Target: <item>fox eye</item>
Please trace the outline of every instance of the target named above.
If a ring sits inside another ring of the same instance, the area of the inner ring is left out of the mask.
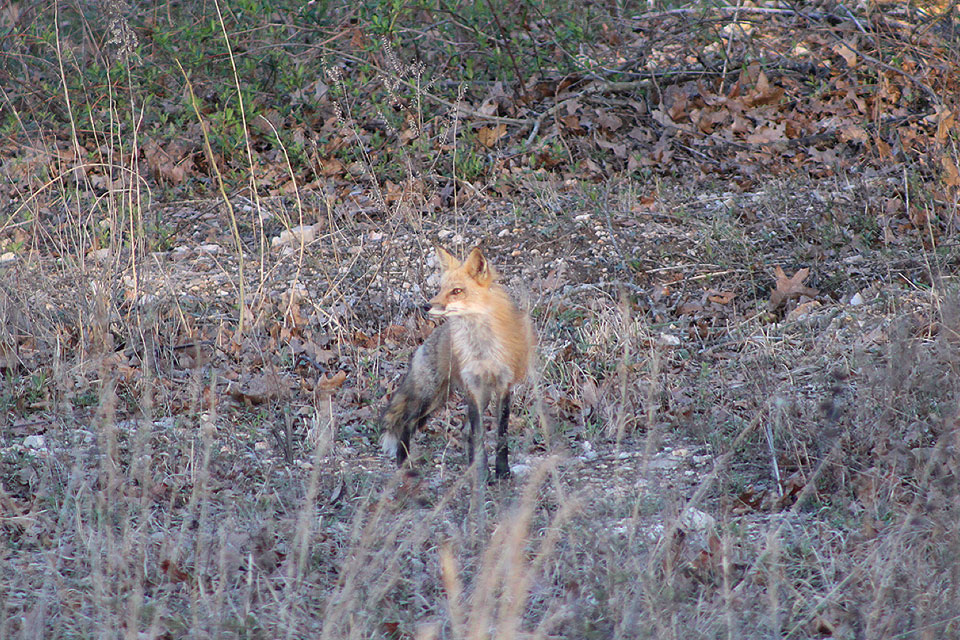
[[[457,296],[463,293],[463,289],[459,287],[458,287],[451,289],[451,295]]]

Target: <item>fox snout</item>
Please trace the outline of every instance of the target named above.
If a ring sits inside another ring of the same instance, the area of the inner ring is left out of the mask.
[[[440,295],[431,299],[425,307],[428,315],[435,317],[442,317],[447,314],[446,305],[440,297]]]

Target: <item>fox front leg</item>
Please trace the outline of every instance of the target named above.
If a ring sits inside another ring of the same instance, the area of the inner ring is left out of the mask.
[[[477,464],[477,474],[480,481],[485,483],[488,471],[486,454],[484,444],[484,431],[480,406],[472,397],[468,399],[468,418],[469,424],[466,434],[466,444],[468,460],[468,464]]]
[[[495,477],[499,479],[509,478],[511,474],[508,459],[508,451],[507,432],[509,420],[511,396],[510,391],[506,390],[499,398],[497,416],[498,421],[497,442],[495,466]]]

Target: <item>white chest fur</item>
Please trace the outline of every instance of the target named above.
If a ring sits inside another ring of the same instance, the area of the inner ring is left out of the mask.
[[[490,393],[502,394],[508,387],[513,376],[506,348],[498,338],[488,319],[481,316],[462,316],[450,319],[451,327],[452,348],[458,360],[461,379],[467,391],[482,403],[490,399]]]

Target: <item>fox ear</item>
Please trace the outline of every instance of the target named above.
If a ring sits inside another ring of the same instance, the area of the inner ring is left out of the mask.
[[[464,262],[467,274],[476,281],[482,284],[489,284],[496,276],[496,272],[484,256],[479,247],[474,247]]]
[[[454,256],[438,245],[435,245],[436,255],[444,271],[450,271],[459,267],[461,263]]]

